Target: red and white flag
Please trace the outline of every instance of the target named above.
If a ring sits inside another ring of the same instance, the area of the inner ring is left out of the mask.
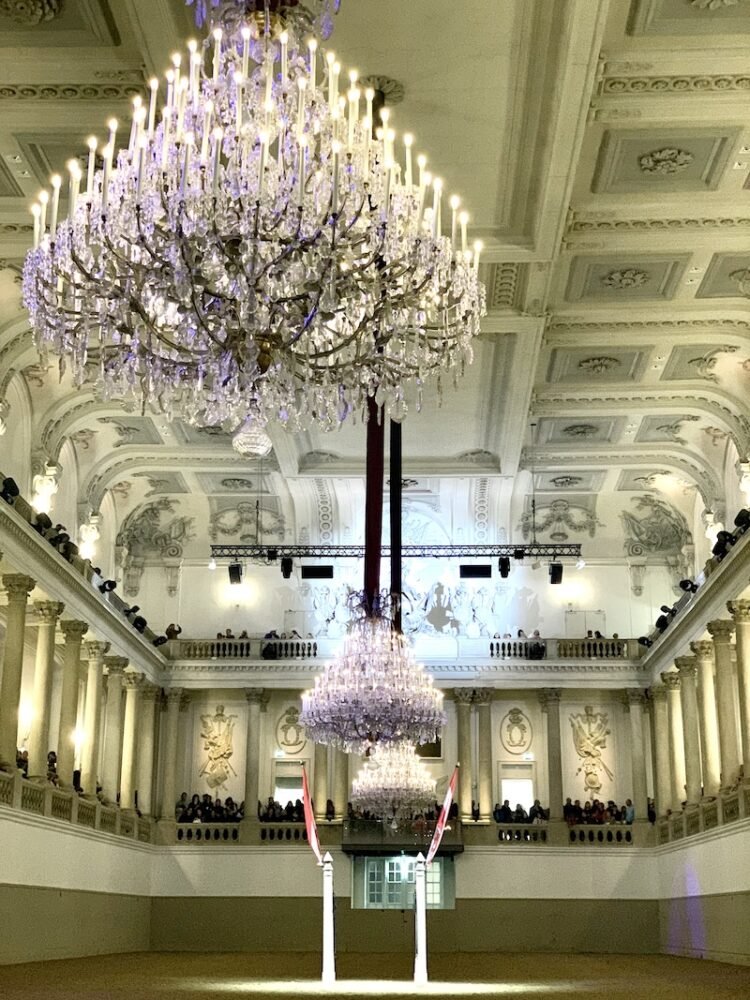
[[[322,864],[322,853],[310,795],[306,770],[303,765],[303,798],[304,814],[307,837],[309,843],[316,857],[319,864]]]
[[[433,836],[425,861],[426,864],[430,864],[438,850],[446,827],[451,807],[456,791],[458,776],[458,764],[454,771],[448,786],[442,808],[438,818]]]

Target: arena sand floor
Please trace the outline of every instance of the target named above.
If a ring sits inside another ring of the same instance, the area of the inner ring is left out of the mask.
[[[528,998],[558,1000],[573,998],[617,1000],[724,1000],[728,998],[750,998],[750,967],[662,956],[511,954],[455,954],[430,956],[430,984],[418,990],[410,986],[411,962],[406,955],[340,955],[337,962],[338,982],[335,990],[324,990],[319,981],[319,955],[289,953],[285,955],[224,954],[138,953],[0,967],[0,997],[4,1000],[175,1000],[280,1000],[322,996],[399,998],[416,996]]]

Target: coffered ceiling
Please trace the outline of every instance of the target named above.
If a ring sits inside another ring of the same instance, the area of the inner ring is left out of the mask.
[[[750,310],[739,281],[750,266],[750,124],[748,120],[750,2],[676,0],[344,0],[331,43],[345,66],[396,80],[404,97],[392,108],[396,129],[413,132],[449,191],[460,192],[487,247],[483,269],[489,308],[471,367],[457,385],[432,386],[405,419],[404,456],[412,506],[451,512],[442,525],[447,537],[511,538],[516,534],[532,481],[546,503],[561,494],[582,511],[616,509],[644,492],[665,497],[692,523],[705,508],[722,516],[727,476],[750,451]],[[32,416],[30,444],[36,454],[76,464],[80,513],[100,509],[108,495],[119,520],[152,497],[173,497],[176,504],[218,504],[262,491],[285,511],[287,535],[347,540],[360,532],[365,435],[362,426],[293,435],[272,427],[274,451],[262,470],[234,454],[228,434],[207,434],[155,414],[127,413],[60,379],[54,358],[40,365],[21,308],[18,270],[30,238],[28,204],[49,172],[81,152],[87,134],[102,134],[108,116],[127,117],[129,98],[191,32],[190,13],[176,0],[60,0],[60,15],[32,26],[0,13],[0,388],[17,411],[29,405]]]

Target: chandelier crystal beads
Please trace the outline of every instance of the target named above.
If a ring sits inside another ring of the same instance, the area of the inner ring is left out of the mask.
[[[300,720],[314,742],[332,745],[351,753],[362,753],[375,746],[405,742],[420,744],[434,741],[445,722],[441,693],[433,685],[432,677],[416,662],[405,638],[394,630],[387,618],[368,617],[354,623],[338,655],[315,680],[315,688],[303,694]]]
[[[351,792],[351,801],[354,808],[358,808],[376,818],[387,822],[402,819],[409,819],[435,802],[435,784],[412,746],[406,742],[379,746],[374,748],[353,782]]]
[[[459,374],[472,357],[472,344],[485,309],[485,293],[478,276],[480,245],[469,249],[466,216],[457,197],[450,199],[450,236],[443,234],[443,181],[430,175],[423,157],[413,160],[411,136],[398,143],[385,108],[374,134],[375,92],[360,90],[352,70],[341,93],[342,69],[331,52],[323,60],[316,39],[302,43],[291,25],[280,32],[278,19],[235,16],[257,5],[222,3],[215,13],[221,19],[202,47],[191,41],[186,59],[176,55],[167,77],[166,102],[158,115],[159,82],[152,80],[149,101],[136,100],[128,144],[117,152],[119,125],[113,118],[105,146],[90,139],[87,170],[71,160],[67,220],[59,221],[63,180],[58,174],[33,208],[36,235],[24,269],[23,291],[37,343],[70,363],[76,385],[91,381],[103,399],[118,398],[199,424],[237,428],[248,420],[277,419],[296,431],[316,424],[334,429],[353,412],[363,415],[370,395],[395,418],[403,417],[413,398],[419,408],[424,382],[440,371]]]

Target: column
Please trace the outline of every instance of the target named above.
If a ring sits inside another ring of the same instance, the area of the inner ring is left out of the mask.
[[[750,600],[739,600],[728,603],[728,608],[733,616],[736,632],[737,672],[738,678],[741,734],[743,775],[744,782],[750,782]]]
[[[648,817],[648,803],[644,729],[643,728],[643,708],[645,701],[644,691],[629,688],[626,692],[626,706],[629,716],[631,743],[632,797],[636,820],[646,821]]]
[[[101,781],[104,799],[113,803],[117,802],[119,789],[120,764],[122,745],[122,729],[123,713],[122,694],[125,669],[129,663],[126,657],[105,657],[105,665],[108,669],[106,692],[104,744]]]
[[[57,771],[61,786],[67,789],[72,788],[75,757],[75,735],[78,700],[81,651],[82,640],[88,629],[87,623],[76,620],[61,621],[61,629],[65,638],[58,746],[57,744]]]
[[[322,744],[314,743],[313,775],[313,788],[312,793],[315,818],[320,821],[325,817],[328,794],[328,747]]]
[[[671,807],[671,772],[669,742],[669,730],[666,686],[656,685],[650,691],[655,752],[655,794],[657,815],[664,816]]]
[[[125,696],[125,703],[123,727],[122,757],[120,775],[120,808],[128,810],[135,810],[137,744],[136,738],[138,729],[140,700],[140,693],[144,679],[144,675],[139,673],[129,673],[124,676]]]
[[[157,685],[146,683],[141,687],[140,708],[140,713],[137,724],[138,729],[137,776],[136,786],[137,790],[138,808],[141,814],[151,816],[153,810],[152,799],[155,732],[155,712],[156,702],[161,690]]]
[[[675,671],[661,673],[661,677],[667,690],[668,727],[669,733],[671,810],[680,813],[685,794],[686,777],[685,772],[685,760],[682,713],[679,689],[680,685],[680,675]]]
[[[60,602],[44,601],[34,603],[38,622],[38,626],[32,697],[32,722],[29,741],[29,776],[45,781],[47,774],[47,755],[50,749],[49,740],[52,680],[54,661],[55,633],[57,622],[64,609],[64,605]]]
[[[696,682],[697,672],[697,664],[694,657],[679,657],[674,661],[680,676],[680,692],[683,726],[686,784],[686,798],[688,805],[697,805],[702,797],[702,782],[700,752],[699,719]]]
[[[735,704],[738,694],[734,681],[731,658],[731,637],[734,630],[734,622],[727,620],[715,620],[706,624],[713,641],[716,672],[716,686],[719,738],[721,761],[721,788],[730,788],[738,781],[740,761],[738,750],[738,737],[735,713]]]
[[[22,675],[26,611],[28,596],[35,586],[35,580],[23,574],[8,574],[1,577],[8,600],[2,676],[0,687],[0,770],[16,772],[18,717]]]
[[[88,663],[84,717],[84,739],[81,754],[81,785],[86,796],[96,797],[97,776],[98,746],[100,728],[101,700],[104,655],[111,648],[107,642],[89,641],[85,645]]]
[[[245,689],[245,694],[249,707],[248,718],[246,752],[245,791],[245,820],[257,821],[258,817],[259,791],[261,730],[261,712],[265,712],[267,701],[264,690],[260,688]]]
[[[539,691],[539,698],[542,708],[542,712],[547,715],[547,745],[548,767],[549,797],[549,814],[550,820],[561,820],[563,815],[563,793],[560,712],[559,708],[561,693],[561,688],[546,688]]]
[[[716,698],[714,680],[714,668],[713,643],[707,640],[691,642],[690,647],[696,658],[698,677],[698,697],[700,717],[701,749],[704,797],[717,797],[720,787],[721,763]]]
[[[333,798],[336,818],[345,819],[347,815],[349,796],[349,755],[341,750],[335,750],[334,755],[333,774],[334,794]]]
[[[183,692],[182,688],[174,688],[167,691],[165,700],[166,718],[163,747],[162,776],[162,797],[160,815],[161,820],[175,821],[175,807],[177,799],[176,782],[178,719]]]
[[[458,803],[461,821],[471,821],[472,789],[472,750],[471,727],[471,705],[473,698],[473,690],[460,688],[454,690],[454,701],[456,706],[458,751],[460,767],[458,781]]]
[[[493,694],[492,689],[480,689],[474,691],[474,700],[477,705],[478,721],[478,796],[480,812],[480,820],[489,821],[492,815],[493,801],[492,746],[491,705]]]

